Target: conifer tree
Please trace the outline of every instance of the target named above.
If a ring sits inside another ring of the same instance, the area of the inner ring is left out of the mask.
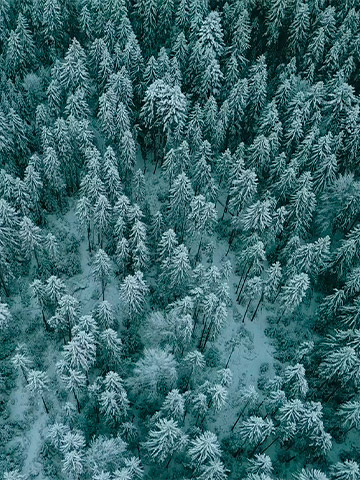
[[[99,249],[94,258],[93,269],[93,274],[95,278],[99,280],[101,284],[102,300],[105,301],[105,291],[106,285],[110,277],[111,271],[110,259],[104,250]]]

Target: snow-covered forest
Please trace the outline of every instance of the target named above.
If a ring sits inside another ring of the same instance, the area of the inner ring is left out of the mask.
[[[11,480],[360,480],[360,0],[0,0],[0,478]]]

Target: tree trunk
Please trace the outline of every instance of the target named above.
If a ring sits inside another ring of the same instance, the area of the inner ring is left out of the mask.
[[[46,413],[49,414],[49,411],[44,399],[42,395],[41,396],[42,402],[44,406]]]
[[[19,367],[21,368],[22,372],[27,384],[28,384],[28,380],[25,370],[23,366]]]
[[[355,424],[353,425],[346,430],[343,434],[344,436],[348,434],[351,430],[355,428]]]
[[[198,345],[198,347],[201,351],[201,347],[203,338],[207,325],[206,321],[205,321],[201,336],[200,341]]]
[[[38,271],[40,267],[38,258],[35,247],[34,250],[34,255],[37,265]]]
[[[173,457],[173,454],[172,454],[169,459],[165,467],[165,469],[168,469],[170,463]]]
[[[239,414],[236,421],[235,422],[231,428],[231,430],[232,432],[239,421],[241,417],[246,409],[250,402],[250,400],[248,400],[243,408]]]
[[[91,247],[91,234],[90,223],[88,225],[87,232],[88,242],[89,252],[90,254],[92,250]]]
[[[199,259],[200,255],[200,251],[202,244],[203,235],[201,235],[199,244],[197,252],[195,256],[195,264]]]
[[[252,457],[260,446],[265,442],[267,438],[263,439],[262,441],[258,442],[259,443],[255,446],[250,455],[250,457]]]
[[[187,380],[187,382],[185,387],[185,391],[189,390],[188,389],[189,384],[192,376],[194,367],[192,366],[190,374]]]
[[[41,309],[42,313],[42,318],[44,325],[46,331],[50,331],[50,328],[45,316],[43,308]]]
[[[231,351],[225,366],[225,369],[227,369],[231,358],[235,349],[235,346],[234,346]]]
[[[104,302],[105,298],[105,282],[102,278],[101,284],[102,292],[102,299]]]
[[[252,299],[251,297],[248,303],[244,314],[242,319],[242,323],[245,323],[245,321],[247,314],[249,308],[252,301]]]
[[[280,437],[275,437],[275,439],[264,449],[260,452],[260,454],[264,454],[279,438]]]
[[[257,305],[255,310],[251,318],[251,323],[254,320],[256,316],[261,303],[262,303],[263,298],[263,294],[262,294]]]
[[[237,301],[239,302],[241,294],[243,290],[246,283],[247,278],[250,271],[252,267],[252,264],[254,263],[251,263],[245,275],[242,285],[240,289],[237,297]]]
[[[334,394],[338,391],[341,386],[341,384],[338,384],[335,388],[324,400],[324,402],[328,402]]]
[[[211,322],[206,336],[204,344],[201,351],[202,352],[204,351],[207,343],[209,339],[212,328],[213,322]]]
[[[74,389],[73,392],[73,393],[76,401],[78,413],[80,414],[81,412],[80,403],[75,391]]]
[[[224,216],[227,211],[228,205],[230,198],[230,194],[228,194],[225,204],[224,210],[222,215],[221,220],[223,220]]]

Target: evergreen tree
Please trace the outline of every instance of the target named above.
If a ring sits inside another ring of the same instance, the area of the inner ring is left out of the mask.
[[[93,269],[93,274],[95,278],[99,280],[101,284],[102,300],[105,301],[105,291],[106,285],[110,277],[111,271],[110,259],[104,250],[99,249],[94,258]]]

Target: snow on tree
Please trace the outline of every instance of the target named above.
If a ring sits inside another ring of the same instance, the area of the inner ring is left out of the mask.
[[[39,269],[39,265],[40,267],[38,255],[41,250],[42,246],[42,237],[40,228],[35,225],[28,217],[24,216],[20,224],[19,236],[21,241],[23,253],[28,260],[33,254]]]
[[[65,360],[71,369],[82,369],[87,373],[91,367],[95,363],[96,349],[96,342],[94,337],[92,333],[88,333],[81,330],[65,345],[63,353]]]
[[[168,463],[175,452],[179,451],[185,446],[187,441],[186,437],[178,426],[177,422],[172,419],[159,419],[155,426],[155,428],[149,432],[149,438],[144,443],[144,444],[152,459],[160,463],[164,463],[168,459]]]
[[[178,376],[177,371],[177,363],[173,355],[165,351],[158,348],[151,349],[146,349],[143,356],[136,362],[132,377],[129,380],[129,384],[136,393],[146,392],[150,399],[156,398],[168,392],[174,387]]]
[[[248,473],[253,474],[261,474],[268,475],[270,476],[273,470],[273,467],[272,462],[270,457],[264,454],[256,454],[253,458],[249,459],[249,464],[247,468]]]
[[[70,476],[70,478],[78,478],[82,473],[84,469],[84,457],[81,451],[71,450],[64,454],[62,469],[65,474]]]
[[[185,365],[189,366],[191,367],[187,382],[185,389],[187,389],[190,383],[194,376],[197,372],[202,370],[205,366],[205,362],[203,354],[197,350],[193,350],[186,355],[184,359]]]
[[[48,407],[43,397],[44,392],[49,389],[49,381],[48,377],[44,371],[36,370],[30,369],[27,374],[27,387],[33,396],[39,395],[41,399],[45,409],[46,413],[50,413]]]
[[[315,469],[303,468],[302,470],[294,475],[294,478],[296,478],[296,480],[328,480],[328,478],[324,473],[317,469]]]
[[[165,260],[170,259],[173,255],[176,247],[178,246],[178,242],[176,234],[173,229],[169,229],[163,233],[158,244],[157,248],[159,261],[161,262]]]
[[[206,202],[204,195],[198,195],[192,199],[190,206],[190,210],[188,216],[189,229],[189,233],[191,236],[195,235],[199,235],[199,244],[196,256],[198,259],[202,243],[204,234],[211,234],[215,226],[217,219],[217,214],[215,206],[212,202]]]
[[[9,326],[9,324],[12,320],[12,316],[7,304],[3,303],[0,303],[0,331],[2,331],[6,330]]]
[[[73,92],[78,87],[88,88],[89,77],[86,65],[86,55],[78,40],[74,38],[64,58],[64,62],[61,66],[60,75],[60,80],[63,87]]]
[[[180,394],[178,389],[172,389],[167,395],[161,407],[160,411],[165,417],[172,418],[177,421],[182,421],[183,417],[185,413],[185,400],[184,395]]]
[[[28,374],[29,372],[32,368],[32,362],[31,360],[24,350],[23,346],[19,345],[16,349],[16,353],[14,355],[11,360],[12,363],[15,368],[21,371],[25,379],[26,383],[28,383]]]
[[[341,462],[338,462],[331,466],[330,473],[332,479],[337,480],[357,480],[360,475],[360,469],[358,463],[354,461],[350,460],[345,460]]]
[[[104,237],[109,225],[111,218],[111,214],[112,212],[110,203],[106,196],[100,193],[94,206],[94,216],[93,214],[94,221],[94,225],[98,231],[98,242],[101,250],[103,246]]]
[[[175,179],[170,190],[169,212],[170,216],[180,233],[180,239],[184,234],[185,225],[187,212],[189,211],[189,206],[191,201],[193,197],[193,190],[190,181],[185,173],[181,173]]]
[[[221,455],[221,449],[216,435],[208,430],[204,432],[190,441],[189,445],[188,454],[190,457],[192,463],[197,469],[203,464],[209,461],[219,459]]]
[[[300,396],[301,397],[305,397],[308,391],[308,383],[305,377],[305,370],[302,364],[299,363],[293,366],[286,366],[284,373],[284,382],[292,396],[296,397]]]
[[[245,440],[240,448],[243,448],[244,444],[248,443],[256,448],[262,444],[275,430],[273,423],[271,419],[264,419],[260,417],[254,416],[250,416],[248,420],[244,420],[239,427],[238,432],[240,438]]]
[[[101,345],[104,349],[104,361],[106,358],[106,363],[111,364],[117,365],[115,364],[120,364],[121,356],[123,349],[123,343],[121,339],[118,335],[116,331],[111,328],[107,328],[107,329],[100,333],[99,337]]]
[[[71,368],[67,368],[61,364],[57,364],[60,370],[60,378],[64,385],[66,389],[73,393],[77,405],[78,413],[82,412],[79,400],[79,394],[86,385],[86,375],[79,370],[76,370]]]
[[[162,267],[164,277],[168,279],[169,281],[170,288],[176,291],[180,291],[187,283],[190,278],[191,274],[191,267],[187,248],[183,243],[174,249],[173,256],[163,263]]]
[[[106,252],[100,248],[95,255],[93,265],[93,274],[96,279],[100,281],[101,285],[102,299],[104,302],[105,298],[105,291],[106,285],[110,277],[111,272],[111,268],[110,259]]]
[[[129,317],[134,318],[142,313],[144,309],[145,303],[145,297],[148,292],[148,287],[143,278],[142,272],[138,271],[133,275],[128,275],[123,281],[120,286],[120,296],[123,302],[125,303]]]
[[[347,427],[349,427],[347,431],[349,431],[354,428],[358,429],[360,426],[360,403],[357,401],[348,401],[340,406],[339,414],[341,418],[344,422]]]
[[[305,296],[310,285],[309,276],[305,273],[302,273],[292,276],[281,289],[279,301],[282,307],[282,315],[288,315],[292,313],[301,303]]]
[[[115,315],[113,307],[108,301],[104,300],[98,304],[95,310],[94,315],[95,318],[100,324],[103,328],[110,328],[114,326],[115,320]]]
[[[200,470],[200,474],[198,478],[202,480],[225,480],[227,477],[227,473],[229,472],[225,467],[222,461],[218,459],[210,461],[208,464],[201,466]]]
[[[47,297],[52,304],[57,304],[65,293],[66,291],[66,287],[64,282],[58,277],[54,275],[52,275],[47,279],[45,287],[45,293]]]
[[[26,480],[27,477],[25,475],[21,474],[19,470],[17,469],[13,470],[4,472],[4,476],[3,477],[4,480]]]

